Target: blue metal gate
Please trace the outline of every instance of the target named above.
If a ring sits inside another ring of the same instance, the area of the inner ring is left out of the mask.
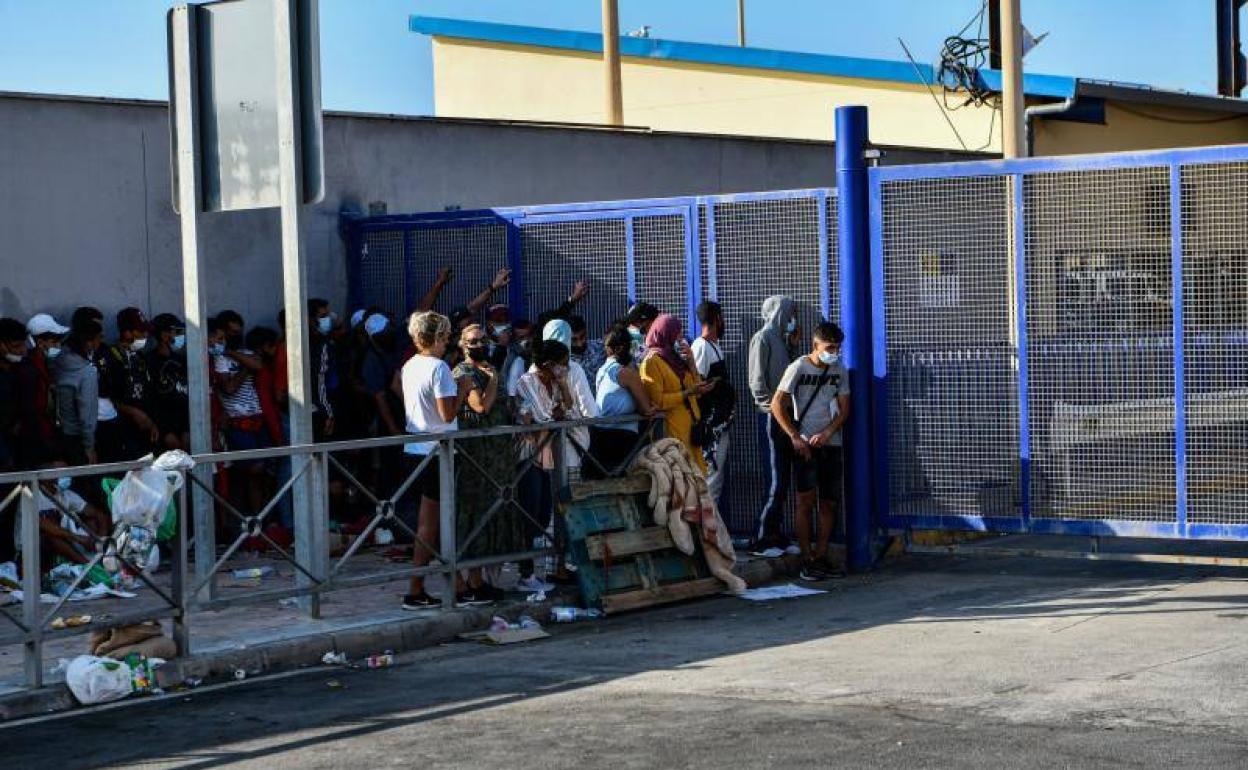
[[[1243,540],[1248,532],[1248,381],[1248,146],[1177,151],[873,169],[870,176],[875,403],[879,411],[873,471],[877,519],[886,527]]]
[[[399,318],[415,307],[442,267],[450,266],[456,275],[436,306],[444,312],[465,305],[505,265],[514,271],[508,302],[516,317],[531,318],[564,302],[576,281],[587,277],[594,287],[577,311],[586,318],[592,334],[600,334],[639,299],[682,317],[691,335],[698,332],[694,310],[705,297],[724,305],[727,326],[723,347],[739,398],[739,417],[730,436],[729,475],[724,516],[735,533],[750,534],[761,498],[764,474],[748,391],[746,361],[749,339],[761,327],[760,304],[770,294],[787,294],[797,300],[800,321],[807,335],[821,317],[839,317],[836,190],[820,189],[518,207],[361,218],[349,222],[349,272],[352,307],[377,305]]]

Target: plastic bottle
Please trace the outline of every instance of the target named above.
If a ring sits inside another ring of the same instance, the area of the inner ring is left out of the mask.
[[[554,607],[551,611],[553,621],[560,623],[565,623],[574,622],[578,620],[593,619],[601,618],[603,615],[602,611],[597,609],[588,609],[576,607]]]

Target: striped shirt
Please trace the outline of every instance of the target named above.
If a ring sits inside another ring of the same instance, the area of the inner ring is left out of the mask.
[[[256,417],[262,415],[262,408],[256,388],[254,375],[248,373],[234,393],[219,392],[218,397],[227,415],[231,418],[239,418]],[[243,367],[236,361],[225,355],[213,357],[213,365],[215,373],[233,376]],[[252,350],[241,349],[237,352],[252,355]]]

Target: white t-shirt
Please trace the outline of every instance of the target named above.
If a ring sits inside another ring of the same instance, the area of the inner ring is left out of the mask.
[[[719,344],[708,340],[700,336],[691,343],[692,352],[699,375],[704,378],[708,376],[711,365],[723,359],[722,349]]]
[[[437,406],[437,400],[458,396],[458,387],[446,362],[438,358],[420,354],[413,356],[401,369],[401,383],[406,421],[406,430],[410,433],[441,433],[457,430],[457,419],[443,420]],[[436,442],[415,442],[405,445],[404,451],[409,454],[427,455],[437,447]]]

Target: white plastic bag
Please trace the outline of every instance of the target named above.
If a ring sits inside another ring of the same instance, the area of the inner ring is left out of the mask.
[[[177,472],[151,468],[128,473],[112,492],[110,500],[115,523],[142,527],[154,531],[158,529],[173,496],[183,485],[183,476]]]
[[[123,661],[85,655],[77,657],[70,662],[66,670],[66,683],[76,699],[85,706],[119,700],[131,695],[133,674],[129,666]]]

